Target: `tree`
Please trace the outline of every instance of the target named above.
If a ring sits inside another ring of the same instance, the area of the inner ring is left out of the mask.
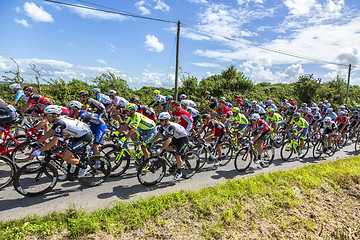
[[[318,94],[319,91],[321,87],[321,79],[317,79],[317,80],[313,78],[313,74],[305,74],[307,75],[300,76],[294,87],[298,99],[302,102],[309,103],[313,101],[316,101]]]

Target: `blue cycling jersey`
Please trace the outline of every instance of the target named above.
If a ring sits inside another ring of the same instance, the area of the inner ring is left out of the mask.
[[[21,100],[19,99],[21,98],[27,102],[28,101],[28,97],[24,94],[22,90],[18,90],[16,96],[14,100],[17,101]]]

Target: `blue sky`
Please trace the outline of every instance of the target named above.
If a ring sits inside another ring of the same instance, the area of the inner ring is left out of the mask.
[[[360,1],[356,0],[212,0],[143,0],[139,1],[121,0],[88,0],[84,1],[72,0],[63,0],[67,3],[100,8],[89,3],[97,4],[142,16],[182,22],[180,42],[180,66],[184,72],[188,72],[200,80],[214,74],[218,74],[232,64],[255,82],[294,82],[301,74],[311,74],[326,81],[339,75],[347,79],[348,68],[344,66],[329,64],[315,60],[360,66]],[[0,74],[4,75],[5,71],[16,70],[16,65],[12,62],[11,57],[19,64],[23,76],[28,80],[34,79],[34,72],[29,69],[30,64],[35,64],[45,78],[61,78],[67,80],[74,78],[89,82],[95,77],[109,70],[127,80],[130,88],[139,89],[142,85],[172,87],[174,83],[175,61],[176,24],[153,21],[72,7],[42,1],[2,0],[0,6]],[[285,52],[306,57],[306,60],[287,56],[261,49],[256,46]],[[360,84],[360,68],[352,68],[351,84]],[[195,29],[216,34],[209,35]],[[237,40],[235,41],[226,40],[222,36]]]

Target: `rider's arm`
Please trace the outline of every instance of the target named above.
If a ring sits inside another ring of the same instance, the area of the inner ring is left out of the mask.
[[[27,110],[31,107],[31,104],[29,103],[25,103],[27,104],[23,105],[19,111],[23,116]]]
[[[45,133],[38,141],[37,139],[37,143],[40,144],[47,140],[47,139],[51,137],[55,134],[55,130],[51,129]]]
[[[43,147],[42,146],[39,150],[42,152],[46,151],[47,150],[56,145],[60,137],[56,136],[54,136],[50,142]]]
[[[168,137],[163,144],[161,148],[160,146],[160,148],[162,151],[169,147],[170,144],[172,140],[172,138]]]
[[[15,106],[16,105],[18,101],[17,100],[13,100],[10,104],[10,105]]]
[[[258,135],[255,136],[253,140],[253,142],[257,141],[260,137],[263,132],[263,130],[260,130],[258,134]]]

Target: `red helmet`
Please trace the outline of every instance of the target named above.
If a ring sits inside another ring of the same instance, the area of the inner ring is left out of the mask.
[[[237,99],[239,98],[239,95],[235,95],[234,98]]]
[[[23,92],[26,92],[24,93],[29,92],[33,92],[34,90],[34,88],[33,87],[29,87],[27,86],[23,88]]]
[[[180,103],[176,101],[172,101],[174,102],[171,102],[171,107],[179,107],[180,105]]]
[[[41,97],[40,99],[39,97],[38,104],[41,105],[46,105],[46,106],[48,105],[52,105],[53,103],[51,99],[46,97]]]

